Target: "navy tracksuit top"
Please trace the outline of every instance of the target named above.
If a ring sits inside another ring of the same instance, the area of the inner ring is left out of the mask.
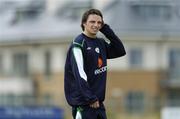
[[[107,43],[104,39],[100,38],[92,38],[88,37],[84,34],[83,33],[76,37],[75,39],[70,46],[69,51],[68,49],[67,56],[65,66],[64,83],[65,95],[68,103],[72,106],[88,105],[97,100],[99,100],[100,103],[104,101],[105,97],[106,82],[107,68],[107,59],[116,58],[122,56],[126,54],[123,44],[107,24],[105,24],[101,29],[100,31],[106,36],[106,38],[110,40],[110,43]]]

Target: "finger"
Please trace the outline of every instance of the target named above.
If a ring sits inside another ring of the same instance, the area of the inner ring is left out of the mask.
[[[100,106],[99,101],[97,104],[97,108],[101,107]]]
[[[90,107],[93,108],[93,105],[91,104],[90,103]]]
[[[91,107],[94,108],[94,104],[95,103],[91,104]]]
[[[93,103],[93,108],[96,108],[96,103]]]
[[[98,108],[98,102],[96,102],[94,106],[94,108]]]
[[[100,106],[98,101],[97,104],[97,108],[101,107]]]

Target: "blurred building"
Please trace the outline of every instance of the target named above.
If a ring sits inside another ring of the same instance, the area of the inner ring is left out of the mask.
[[[96,0],[80,0],[76,1],[70,0],[66,1],[60,0],[35,0],[27,0],[23,2],[20,0],[1,0],[0,5],[0,93],[0,105],[53,105],[66,106],[63,89],[63,71],[67,48],[75,36],[81,32],[80,25],[81,15],[86,9],[94,7],[101,9],[104,15],[105,22],[111,25],[111,26],[120,37],[124,44],[128,54],[124,57],[108,61],[109,68],[108,75],[107,96],[106,103],[110,112],[116,111],[122,115],[128,113],[135,114],[156,113],[154,119],[161,108],[167,106],[180,106],[180,39],[180,26],[179,22],[180,16],[180,2],[177,0],[172,1],[168,0]]]

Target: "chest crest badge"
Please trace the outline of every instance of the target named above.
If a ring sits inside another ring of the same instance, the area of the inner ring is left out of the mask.
[[[96,47],[95,50],[99,55],[100,51],[98,47]]]

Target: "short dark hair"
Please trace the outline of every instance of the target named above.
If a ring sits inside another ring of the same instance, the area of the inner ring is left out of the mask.
[[[89,15],[94,14],[100,16],[103,20],[103,16],[100,10],[96,9],[90,9],[88,10],[83,14],[81,22],[81,27],[84,32],[84,28],[83,23],[85,23],[87,20],[89,16]]]

